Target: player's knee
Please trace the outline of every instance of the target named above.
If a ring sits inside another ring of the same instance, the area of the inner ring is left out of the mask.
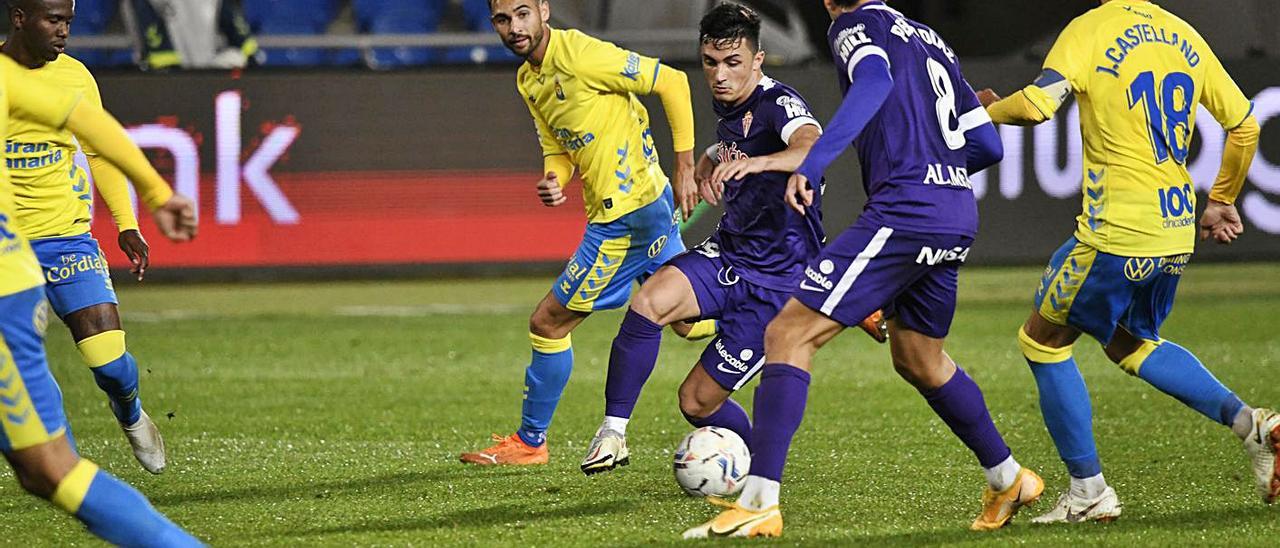
[[[679,406],[683,415],[688,418],[704,418],[713,414],[722,402],[699,394],[697,387],[694,383],[685,382],[680,388],[678,393],[679,397]]]
[[[1105,347],[1104,351],[1112,362],[1118,365],[1123,370],[1133,376],[1138,376],[1141,366],[1152,353],[1160,346],[1159,342],[1143,340],[1138,340],[1133,344],[1115,344],[1115,341]]]
[[[671,322],[662,317],[661,307],[659,306],[658,299],[650,292],[642,290],[634,296],[630,305],[630,310],[656,324],[660,325],[664,325]]]
[[[30,494],[45,499],[51,498],[67,472],[56,460],[42,458],[23,463],[15,462],[14,467],[15,474],[21,487]]]
[[[1073,348],[1072,344],[1056,347],[1037,341],[1027,331],[1023,326],[1018,332],[1017,337],[1020,349],[1025,359],[1030,362],[1043,364],[1064,362],[1072,358]]]

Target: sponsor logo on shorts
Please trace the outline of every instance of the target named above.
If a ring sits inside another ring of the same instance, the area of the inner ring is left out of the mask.
[[[829,259],[823,259],[818,266],[818,270],[815,271],[812,266],[807,266],[805,272],[806,279],[801,281],[801,288],[806,291],[823,292],[828,292],[833,289],[834,284],[829,277],[835,270],[834,262]]]
[[[665,246],[668,240],[668,236],[666,235],[661,236],[651,244],[648,250],[648,257],[651,259],[655,258],[662,250]]]
[[[955,262],[964,263],[970,251],[970,247],[957,247],[950,249],[936,249],[926,246],[921,248],[916,260],[917,264],[928,265],[932,266],[947,262]]]
[[[37,333],[43,336],[47,329],[49,321],[50,306],[47,300],[41,298],[41,302],[34,309],[32,321],[33,327]]]
[[[733,356],[723,344],[723,338],[716,341],[715,348],[722,361],[716,366],[717,370],[727,374],[738,375],[745,373],[750,367],[749,361],[754,357],[754,351],[750,349],[743,349],[737,357]]]
[[[55,283],[67,280],[86,272],[97,272],[105,276],[109,276],[106,261],[100,256],[81,254],[68,254],[60,258],[61,265],[48,268],[45,273],[46,279],[49,283]]]
[[[1178,276],[1182,275],[1191,257],[1191,253],[1182,255],[1167,257],[1161,259],[1159,267],[1162,273],[1172,276]]]
[[[1139,282],[1144,280],[1148,277],[1155,271],[1156,265],[1155,259],[1149,258],[1131,258],[1126,261],[1124,268],[1125,275],[1130,281]]]

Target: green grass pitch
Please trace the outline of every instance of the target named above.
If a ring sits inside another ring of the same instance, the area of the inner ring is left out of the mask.
[[[120,284],[130,346],[143,368],[143,399],[168,441],[170,465],[164,476],[148,476],[134,461],[88,371],[81,365],[64,327],[50,328],[50,359],[84,454],[142,490],[162,511],[213,545],[623,545],[678,543],[680,531],[714,515],[710,505],[681,495],[670,473],[670,451],[689,429],[677,412],[675,390],[701,348],[668,335],[660,361],[630,427],[632,466],[587,479],[576,468],[601,416],[609,346],[621,314],[599,313],[575,333],[576,369],[551,431],[552,464],[530,469],[464,467],[456,454],[485,445],[491,432],[510,433],[517,425],[524,367],[528,359],[527,314],[551,281],[537,280],[136,287]],[[1078,344],[1076,354],[1093,394],[1096,431],[1107,477],[1125,503],[1123,518],[1114,524],[1034,528],[1027,519],[1056,499],[1068,480],[1039,416],[1034,383],[1016,348],[1014,331],[1027,314],[1038,269],[970,269],[962,274],[962,298],[948,350],[982,386],[994,418],[1021,463],[1041,472],[1048,484],[1045,499],[1000,533],[976,534],[965,529],[978,510],[982,474],[972,457],[888,363],[888,351],[857,332],[846,333],[818,355],[809,409],[790,456],[783,496],[786,544],[1247,545],[1275,545],[1280,531],[1280,511],[1257,501],[1242,450],[1231,433],[1110,365],[1093,342]],[[1217,375],[1252,405],[1280,405],[1280,265],[1191,266],[1164,335],[1195,351]],[[78,524],[5,480],[0,482],[0,544],[14,546],[95,545]],[[738,396],[749,407],[750,388]]]

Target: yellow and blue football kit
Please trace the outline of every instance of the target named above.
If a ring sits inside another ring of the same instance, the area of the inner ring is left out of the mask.
[[[1196,193],[1186,166],[1199,105],[1203,105],[1224,128],[1234,129],[1251,120],[1251,105],[1209,46],[1189,24],[1146,0],[1114,0],[1077,18],[1063,31],[1046,59],[1042,79],[1022,92],[1034,108],[1049,117],[1065,97],[1041,90],[1057,88],[1077,95],[1084,150],[1083,202],[1074,237],[1056,253],[1037,294],[1037,308],[1050,322],[1077,327],[1106,343],[1119,323],[1140,338],[1158,340],[1158,327],[1170,310],[1176,285],[1194,247],[1196,231]],[[1003,101],[992,106],[993,119],[1007,121],[1002,109],[1013,102]]]
[[[636,96],[653,93],[666,69],[656,59],[645,57],[573,30],[550,29],[546,53],[540,65],[525,63],[518,71],[517,88],[533,116],[543,153],[553,167],[559,157],[567,158],[581,176],[588,223],[582,243],[552,289],[559,302],[571,310],[584,312],[617,308],[627,303],[632,283],[683,251],[669,180],[660,167],[649,124],[649,114]],[[559,179],[567,185],[571,171]]]
[[[1251,114],[1251,105],[1194,27],[1147,0],[1112,0],[1070,22],[1050,52],[1038,82],[987,108],[997,123],[1038,123],[1050,118],[1071,92],[1078,98],[1084,151],[1083,202],[1075,233],[1051,258],[1035,298],[1036,314],[1051,323],[1080,330],[1108,347],[1120,328],[1138,340],[1119,339],[1127,356],[1109,355],[1119,366],[1213,420],[1231,426],[1250,409],[1208,371],[1190,351],[1160,338],[1159,328],[1172,309],[1177,286],[1194,250],[1196,230],[1196,194],[1187,167],[1198,105],[1203,105],[1232,136],[1211,199],[1229,203],[1236,198],[1256,147],[1257,125]],[[1073,480],[1073,487],[1105,484],[1093,437],[1088,392],[1069,345],[1055,349],[1035,339],[1024,329],[1018,333],[1018,342],[1036,380],[1044,421]]]
[[[94,305],[117,302],[106,261],[97,242],[90,234],[92,196],[87,173],[74,162],[77,144],[70,130],[15,116],[6,139],[7,163],[14,188],[18,226],[29,239],[45,274],[47,292],[55,313],[60,317]],[[95,80],[82,63],[67,55],[60,55],[57,59],[25,73],[28,77],[62,90],[81,95],[88,104],[101,108],[101,100]],[[110,176],[95,182],[122,230],[137,229],[137,224],[124,177]],[[98,163],[94,150],[86,147],[85,152],[94,162],[95,175],[109,170]]]
[[[48,368],[42,339],[50,315],[42,286],[41,271],[26,237],[14,222],[18,215],[8,165],[0,166],[0,451],[8,453],[46,444],[66,434],[67,426],[59,389]],[[81,459],[57,484],[49,500],[81,521],[93,534],[115,545],[201,546],[200,542],[157,512],[141,494],[85,459]],[[78,123],[96,136],[125,134],[102,110],[81,110],[82,94],[52,88],[25,75],[26,70],[6,56],[0,54],[0,129],[6,136],[10,120],[20,118],[60,129],[81,114]],[[112,156],[135,167],[146,161],[136,147],[122,155],[117,145],[111,144]],[[158,176],[144,178],[143,183],[155,192]]]

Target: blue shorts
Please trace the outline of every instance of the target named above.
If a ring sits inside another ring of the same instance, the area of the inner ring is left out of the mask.
[[[673,259],[669,264],[682,272],[692,285],[700,311],[700,319],[719,319],[719,332],[702,353],[700,363],[709,375],[722,387],[730,391],[737,391],[759,372],[765,363],[764,334],[766,326],[779,312],[790,296],[790,292],[768,289],[741,278],[721,255],[716,247],[704,244]]]
[[[1190,253],[1164,257],[1125,257],[1104,253],[1072,237],[1051,258],[1035,298],[1035,306],[1041,316],[1051,323],[1073,327],[1093,337],[1104,345],[1109,343],[1118,325],[1139,339],[1159,341],[1159,328],[1171,312],[1179,280],[1191,257]]]
[[[664,264],[685,250],[674,211],[674,200],[669,185],[661,198],[610,223],[588,223],[582,242],[553,287],[553,292],[560,304],[571,310],[582,312],[616,309],[625,305],[630,297],[633,282],[642,281]]]
[[[49,369],[44,349],[43,339],[49,318],[49,306],[43,288],[35,288],[0,298],[0,425],[0,451],[7,453],[44,444],[65,433],[67,427],[61,392]]]
[[[54,312],[61,318],[88,307],[105,303],[118,304],[109,273],[107,262],[96,240],[88,234],[78,236],[59,238],[32,239],[31,245],[38,259],[46,280],[45,290]]]
[[[877,310],[883,310],[887,318],[895,319],[901,326],[934,338],[946,338],[954,315],[959,269],[967,257],[974,238],[961,235],[935,234],[897,230],[860,220],[825,247],[807,267],[799,289],[793,295],[799,302],[845,326],[856,326]]]

